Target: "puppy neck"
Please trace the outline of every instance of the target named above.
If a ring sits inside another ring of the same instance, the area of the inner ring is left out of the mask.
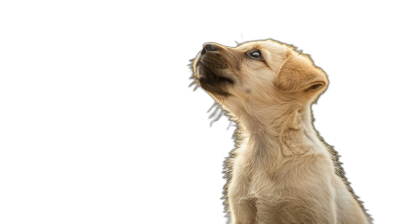
[[[283,104],[276,106],[267,106],[253,105],[245,110],[239,119],[240,127],[243,131],[243,136],[247,137],[249,150],[253,150],[254,160],[259,161],[273,163],[283,158],[313,153],[320,151],[323,146],[316,133],[311,122],[311,110],[310,105],[304,106],[300,104]],[[258,108],[258,110],[250,110],[250,108]]]

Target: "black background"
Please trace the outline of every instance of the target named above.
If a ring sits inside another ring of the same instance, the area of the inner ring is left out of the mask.
[[[190,9],[180,10],[170,5],[163,11],[163,5],[158,5],[159,12],[143,9],[143,15],[135,16],[140,7],[135,12],[117,11],[90,20],[85,29],[90,33],[96,25],[93,41],[105,43],[95,47],[96,52],[106,58],[94,64],[100,72],[87,84],[89,91],[85,96],[84,107],[88,107],[90,112],[82,112],[88,121],[84,124],[82,132],[92,132],[88,147],[95,143],[95,147],[84,161],[87,165],[84,181],[96,187],[86,189],[88,193],[102,191],[93,195],[95,202],[104,212],[94,214],[101,217],[111,213],[114,218],[149,219],[144,223],[225,223],[222,204],[223,188],[226,182],[223,178],[223,162],[234,146],[232,136],[236,128],[224,116],[210,127],[207,111],[213,104],[213,99],[200,89],[196,91],[188,87],[192,73],[188,65],[206,42],[214,42],[233,47],[242,42],[253,40],[273,39],[296,46],[298,50],[310,55],[314,62],[326,72],[330,81],[328,89],[312,107],[315,127],[324,140],[338,152],[340,162],[350,185],[376,223],[390,223],[395,214],[397,191],[397,170],[395,157],[398,146],[396,142],[396,114],[397,95],[394,75],[399,72],[392,69],[396,62],[394,31],[390,28],[391,16],[377,18],[376,13],[385,10],[344,6],[320,6],[319,10],[296,8],[291,11],[281,8],[258,10],[266,5],[254,5],[252,10],[239,10],[240,7],[217,9],[209,5],[199,5],[197,10]]]

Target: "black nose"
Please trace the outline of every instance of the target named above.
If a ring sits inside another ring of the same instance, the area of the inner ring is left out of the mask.
[[[202,52],[203,54],[207,52],[216,51],[218,50],[216,49],[218,49],[216,45],[212,44],[205,44],[203,49]]]

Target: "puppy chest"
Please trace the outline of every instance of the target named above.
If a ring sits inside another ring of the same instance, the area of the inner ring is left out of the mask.
[[[251,198],[259,199],[260,198],[267,193],[272,191],[273,190],[273,186],[271,181],[264,175],[261,176],[257,175],[253,175],[249,184],[248,191],[248,197]]]

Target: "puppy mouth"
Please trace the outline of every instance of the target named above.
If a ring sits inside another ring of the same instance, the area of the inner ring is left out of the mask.
[[[209,75],[215,75],[207,65],[200,61],[198,61],[196,67],[196,72],[197,78],[201,79],[202,78],[206,78],[208,74]]]
[[[212,76],[217,76],[207,65],[200,61],[198,63],[197,61],[196,71],[197,77],[199,80],[200,81],[204,81]]]
[[[233,79],[226,77],[225,73],[219,69],[215,69],[211,66],[208,65],[200,60],[196,64],[198,77],[200,83],[205,82],[208,84],[213,84],[217,85],[223,83],[235,84],[234,83]]]
[[[199,82],[201,87],[208,92],[218,96],[227,97],[231,95],[232,94],[227,91],[229,85],[230,86],[234,84],[234,80],[225,76],[224,68],[216,68],[214,67],[215,65],[211,63],[205,63],[201,61],[203,60],[199,60],[196,65],[196,68],[197,78]]]

